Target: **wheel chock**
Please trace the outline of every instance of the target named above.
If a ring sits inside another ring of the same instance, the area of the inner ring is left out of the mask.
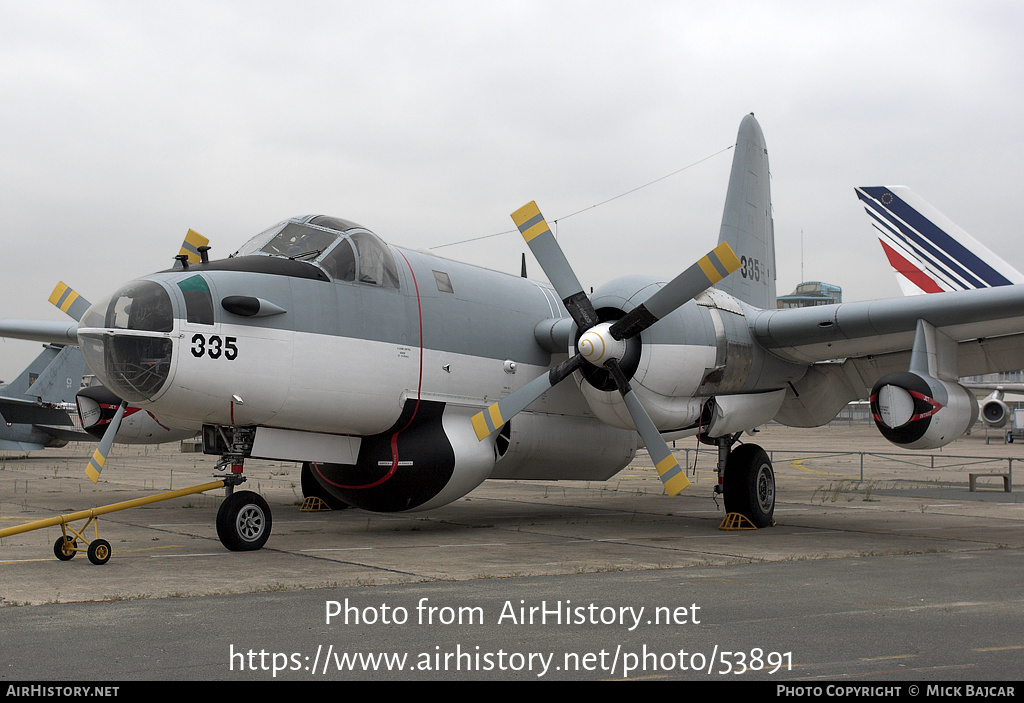
[[[739,513],[733,512],[725,515],[718,529],[723,530],[756,530],[757,528],[747,517]]]
[[[331,509],[325,501],[318,497],[306,497],[303,502],[300,508],[300,512],[332,511]]]

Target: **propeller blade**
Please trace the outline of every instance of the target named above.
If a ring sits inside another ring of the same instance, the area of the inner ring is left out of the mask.
[[[568,376],[581,366],[584,360],[579,354],[560,364],[546,374],[542,375],[472,417],[472,423],[479,441],[481,441],[499,429],[510,419],[523,410],[548,390]]]
[[[49,298],[49,302],[68,315],[77,321],[80,321],[83,315],[91,305],[89,301],[82,297],[61,280],[55,287]]]
[[[105,463],[108,452],[109,453],[127,407],[127,401],[122,401],[114,416],[111,420],[85,471],[86,475],[91,479],[93,483],[97,483],[101,472]]]
[[[604,364],[612,374],[638,432],[643,440],[668,495],[673,497],[690,485],[683,469],[679,465],[672,452],[629,384],[617,361],[613,359]]]
[[[185,255],[189,263],[194,264],[200,263],[202,259],[200,247],[209,245],[209,239],[189,228],[183,241],[182,246],[179,252],[179,256]]]
[[[510,215],[568,311],[581,331],[585,331],[599,322],[596,312],[578,280],[572,268],[554,237],[535,201],[531,201]]]
[[[721,244],[656,292],[642,304],[633,309],[611,327],[610,332],[615,339],[626,339],[635,336],[718,282],[739,268],[741,263],[727,242]]]

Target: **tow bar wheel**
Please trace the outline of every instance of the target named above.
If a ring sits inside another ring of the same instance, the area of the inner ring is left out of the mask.
[[[111,546],[106,540],[98,538],[89,543],[87,555],[91,563],[95,565],[102,565],[109,561],[111,554]]]
[[[225,547],[232,551],[253,551],[262,548],[271,535],[272,519],[269,504],[258,494],[251,491],[236,491],[226,498],[219,509],[216,523],[218,536]]]
[[[77,543],[72,537],[61,535],[54,544],[53,549],[55,556],[62,561],[67,561],[73,558],[77,551]]]

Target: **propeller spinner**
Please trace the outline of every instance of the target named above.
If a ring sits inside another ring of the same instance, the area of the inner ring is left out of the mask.
[[[646,301],[615,322],[600,322],[592,303],[584,291],[535,202],[531,202],[512,214],[513,219],[581,333],[577,347],[578,353],[553,369],[475,415],[471,420],[480,442],[552,387],[586,364],[607,369],[611,376],[670,496],[677,494],[690,484],[684,472],[630,385],[619,363],[626,354],[628,341],[740,267],[740,261],[727,243],[722,243],[655,293]]]

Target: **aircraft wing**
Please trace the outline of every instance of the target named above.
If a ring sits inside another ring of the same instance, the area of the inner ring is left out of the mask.
[[[55,321],[12,319],[0,319],[0,337],[3,337],[66,345],[78,345],[77,335],[78,323],[74,321]]]
[[[0,415],[4,421],[9,423],[24,424],[73,425],[70,417],[66,411],[41,405],[34,401],[26,399],[0,397]]]
[[[918,319],[926,321],[958,343],[957,372],[962,376],[1018,369],[1024,362],[1024,284],[992,288],[803,308],[764,311],[754,316],[751,328],[758,343],[775,355],[794,362],[811,363],[843,359],[858,361],[857,365],[866,368],[876,366],[879,373],[890,364],[904,371],[912,348]]]

